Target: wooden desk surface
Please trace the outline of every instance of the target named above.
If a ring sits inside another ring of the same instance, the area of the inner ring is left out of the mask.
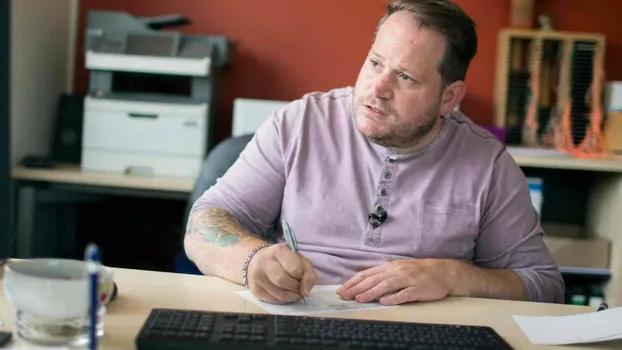
[[[105,319],[105,335],[100,340],[101,349],[135,349],[134,339],[151,309],[156,307],[220,311],[266,313],[261,309],[233,293],[244,288],[219,279],[201,276],[121,269],[114,269],[119,291],[118,299],[109,305]],[[593,311],[592,308],[574,306],[516,302],[497,300],[457,298],[449,298],[442,301],[408,305],[396,308],[330,314],[324,316],[395,321],[450,323],[470,325],[491,325],[514,349],[532,349],[537,348],[532,345],[511,317],[513,314],[534,315],[567,315]],[[4,322],[4,329],[11,329],[13,320],[12,308],[4,295],[3,288],[0,288],[0,315]],[[555,347],[555,349],[621,349],[622,342],[611,343],[588,347]],[[15,339],[9,348],[23,348],[28,345],[20,339]]]
[[[127,175],[84,172],[80,169],[79,165],[60,165],[54,169],[34,169],[28,168],[18,165],[14,165],[12,169],[12,175],[13,179],[20,180],[43,181],[58,183],[63,183],[77,185],[85,185],[122,188],[177,192],[188,193],[192,191],[195,183],[194,179],[186,178],[164,177],[147,177]]]

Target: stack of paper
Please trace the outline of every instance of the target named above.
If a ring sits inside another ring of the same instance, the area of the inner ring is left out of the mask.
[[[359,303],[355,301],[343,301],[336,292],[340,285],[320,285],[313,288],[310,295],[307,299],[308,306],[301,300],[295,303],[279,305],[267,303],[260,301],[249,291],[245,291],[237,292],[241,297],[254,303],[266,311],[273,314],[288,315],[305,315],[329,313],[373,309],[395,307],[397,306],[383,306],[376,302],[372,303]]]
[[[540,317],[524,316],[513,316],[515,321],[533,344],[546,345],[561,345],[598,342],[622,339],[622,307],[619,307],[601,311],[568,316],[555,317],[549,316]]]

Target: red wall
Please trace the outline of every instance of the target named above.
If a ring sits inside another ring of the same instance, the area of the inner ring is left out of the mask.
[[[383,15],[385,0],[130,0],[81,0],[75,82],[76,92],[84,94],[88,85],[88,73],[84,68],[82,43],[87,10],[93,9],[121,10],[140,16],[151,16],[181,12],[194,23],[179,30],[188,33],[201,33],[225,35],[235,42],[231,68],[222,75],[222,91],[220,99],[218,136],[219,140],[229,135],[231,123],[232,101],[236,97],[292,100],[309,91],[324,90],[353,84],[370,44],[377,21]],[[480,43],[478,54],[474,60],[467,78],[468,94],[462,109],[477,123],[489,123],[492,119],[497,30],[509,24],[510,0],[456,0],[476,21]],[[564,30],[605,33],[608,41],[606,61],[607,80],[622,79],[622,0],[537,0],[537,9],[552,16],[557,29]]]

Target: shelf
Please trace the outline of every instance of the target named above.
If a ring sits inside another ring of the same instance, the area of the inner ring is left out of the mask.
[[[607,278],[611,277],[611,270],[607,269],[586,268],[578,267],[570,267],[560,266],[560,272],[565,275],[576,276],[587,276]]]
[[[508,152],[515,160],[519,166],[526,167],[546,168],[551,169],[579,170],[590,171],[611,172],[622,173],[622,159],[578,159],[554,150],[546,149],[540,149],[516,147],[507,147]]]

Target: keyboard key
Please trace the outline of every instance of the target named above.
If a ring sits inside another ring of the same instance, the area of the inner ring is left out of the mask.
[[[308,339],[306,342],[307,345],[314,346],[320,345],[323,342],[319,339]]]
[[[245,342],[250,340],[250,336],[249,335],[241,334],[237,334],[234,336],[234,340],[236,341]]]
[[[290,341],[292,344],[297,345],[302,345],[307,343],[306,339],[302,338],[291,338]]]
[[[264,326],[253,326],[251,332],[252,334],[257,335],[265,335],[267,332],[267,328]]]
[[[194,333],[194,337],[198,339],[206,339],[210,337],[211,335],[210,333],[202,332],[197,332],[199,333]]]
[[[275,343],[278,344],[288,344],[290,343],[290,339],[285,337],[278,337],[275,339]]]
[[[232,341],[233,339],[233,335],[231,334],[221,334],[220,339],[222,341]]]
[[[239,334],[249,334],[251,333],[251,329],[250,326],[246,325],[239,325],[236,330],[236,333]]]
[[[267,338],[264,336],[258,335],[254,335],[252,336],[251,337],[251,341],[254,343],[262,343],[266,342]]]
[[[339,343],[335,340],[325,340],[321,343],[326,347],[335,347],[339,345]]]
[[[252,318],[251,317],[250,315],[240,315],[238,319],[238,322],[241,323],[246,323],[250,322]]]
[[[233,333],[235,330],[235,326],[229,325],[223,325],[221,328],[221,333]]]
[[[152,324],[152,328],[155,329],[162,329],[162,330],[166,329],[167,325],[168,325],[168,321],[164,320],[157,320]]]

